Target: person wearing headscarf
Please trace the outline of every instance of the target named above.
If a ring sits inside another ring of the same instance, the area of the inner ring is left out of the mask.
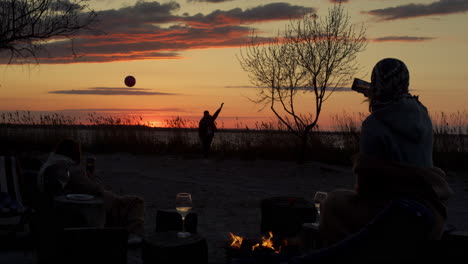
[[[452,191],[445,179],[445,173],[440,168],[434,167],[432,158],[433,140],[433,133],[432,124],[426,107],[420,102],[418,97],[409,94],[409,73],[407,67],[402,61],[392,58],[387,58],[378,62],[373,69],[371,79],[369,98],[369,106],[370,114],[362,123],[360,139],[360,152],[353,157],[353,173],[355,177],[355,190],[335,190],[331,192],[321,206],[321,214],[319,232],[325,245],[330,245],[336,243],[357,232],[367,224],[393,200],[398,199],[410,199],[418,202],[430,209],[434,216],[434,222],[425,239],[440,239],[442,235],[445,221],[447,217],[446,202],[451,195]]]
[[[432,123],[426,108],[419,100],[417,96],[414,96],[409,93],[409,73],[405,64],[399,60],[395,59],[384,59],[376,64],[372,72],[369,102],[369,106],[371,113],[362,124],[361,130],[360,151],[366,154],[373,155],[382,159],[398,161],[408,163],[418,167],[433,167],[432,153],[433,143],[433,134]]]

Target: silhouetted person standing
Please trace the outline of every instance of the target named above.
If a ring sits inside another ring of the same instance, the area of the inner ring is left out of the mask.
[[[221,110],[224,104],[225,103],[221,103],[221,105],[219,109],[212,115],[209,114],[209,111],[205,110],[203,118],[200,120],[199,125],[199,136],[201,141],[203,154],[205,158],[208,157],[210,150],[212,139],[213,141],[214,134],[217,129],[215,122],[215,121]]]

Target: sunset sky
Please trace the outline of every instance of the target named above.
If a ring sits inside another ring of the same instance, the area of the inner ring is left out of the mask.
[[[53,111],[71,115],[84,116],[88,113],[143,116],[144,120],[158,126],[166,119],[178,116],[199,121],[204,110],[215,111],[223,101],[225,105],[217,123],[227,128],[234,127],[241,122],[250,126],[257,120],[268,120],[273,117],[271,111],[251,102],[257,91],[252,85],[246,72],[241,69],[237,56],[253,30],[264,36],[274,36],[293,18],[299,17],[307,11],[324,17],[332,5],[333,0],[292,0],[288,1],[252,0],[184,0],[176,1],[90,0],[89,7],[97,12],[99,22],[94,27],[107,34],[81,34],[74,41],[77,57],[72,57],[68,42],[57,41],[48,45],[48,55],[39,59],[39,65],[7,65],[6,54],[0,55],[0,111],[28,110],[33,111]],[[468,0],[349,0],[344,3],[353,23],[366,23],[369,42],[365,51],[357,55],[363,70],[357,77],[369,80],[372,67],[381,59],[388,57],[399,58],[407,64],[410,72],[410,90],[434,113],[467,110],[468,87]],[[368,112],[362,96],[353,92],[341,91],[336,93],[325,103],[319,124],[326,128],[330,123],[330,116],[343,113]],[[136,85],[130,89],[122,82],[128,74],[136,77]],[[301,101],[301,109],[314,106]]]

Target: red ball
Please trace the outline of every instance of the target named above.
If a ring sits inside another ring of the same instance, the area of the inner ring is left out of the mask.
[[[127,76],[124,81],[126,86],[131,87],[133,87],[136,83],[136,79],[132,76]]]

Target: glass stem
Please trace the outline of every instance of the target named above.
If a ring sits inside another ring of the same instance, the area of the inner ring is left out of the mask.
[[[185,217],[182,217],[182,222],[183,230],[182,230],[185,234]]]

